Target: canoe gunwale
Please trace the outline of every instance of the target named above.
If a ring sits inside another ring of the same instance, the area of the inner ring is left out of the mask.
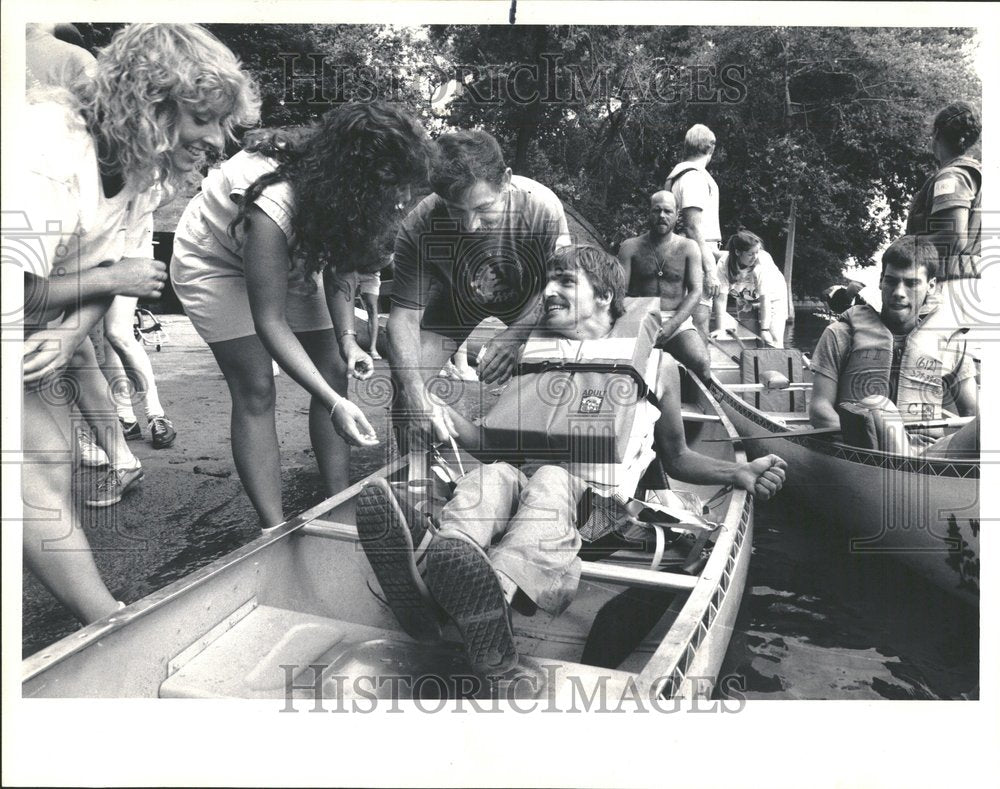
[[[22,661],[22,684],[116,631],[148,615],[207,582],[237,564],[244,562],[279,541],[298,531],[324,513],[356,496],[367,481],[393,473],[406,464],[406,457],[393,462],[337,494],[294,516],[265,534],[210,563],[145,596],[123,609],[83,627]]]
[[[748,560],[752,535],[753,515],[752,498],[746,491],[734,489],[729,496],[728,506],[712,553],[694,588],[689,594],[679,614],[663,640],[639,674],[637,682],[640,688],[648,685],[654,689],[655,695],[668,698],[683,697],[692,689],[684,686],[691,666],[698,655],[698,650],[707,639],[726,601],[735,594],[737,610],[744,588],[731,580],[738,577],[737,565]],[[724,430],[731,436],[737,435],[734,425],[702,382],[691,376],[691,380],[696,384],[701,398],[719,417]],[[735,462],[742,463],[748,460],[742,448],[737,443],[733,448]],[[722,662],[728,643],[727,638],[718,662]],[[714,689],[719,665],[715,666],[712,684]]]
[[[978,460],[907,457],[881,451],[861,448],[834,441],[826,441],[810,436],[794,436],[794,430],[778,422],[766,412],[753,406],[729,390],[726,385],[713,375],[711,392],[723,406],[732,408],[744,418],[765,429],[768,434],[781,435],[783,440],[798,444],[809,450],[850,462],[866,466],[931,476],[967,479],[978,479],[980,475],[980,464]]]

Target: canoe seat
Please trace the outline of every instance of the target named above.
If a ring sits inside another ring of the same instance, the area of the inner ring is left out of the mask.
[[[769,371],[775,371],[787,377],[788,381],[794,383],[803,381],[803,366],[802,353],[797,349],[757,348],[743,350],[740,356],[741,382],[751,384],[762,383],[762,374]],[[763,411],[806,412],[806,397],[804,392],[799,391],[769,390],[771,391],[746,392],[741,395],[746,402]]]

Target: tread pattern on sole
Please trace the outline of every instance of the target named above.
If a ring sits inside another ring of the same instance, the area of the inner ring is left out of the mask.
[[[438,533],[428,550],[427,584],[436,601],[454,621],[462,635],[468,660],[475,670],[484,675],[502,674],[513,668],[518,660],[513,634],[508,616],[508,608],[498,579],[486,555],[476,546],[466,539]]]
[[[362,547],[391,609],[405,632],[418,641],[436,641],[441,639],[440,624],[428,592],[417,571],[410,533],[398,504],[384,480],[377,480],[362,489],[357,501],[357,529]]]

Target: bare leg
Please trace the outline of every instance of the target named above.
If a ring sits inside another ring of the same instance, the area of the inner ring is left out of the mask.
[[[52,404],[61,401],[49,388],[45,393],[26,392],[24,396],[23,426],[24,449],[30,459],[22,467],[22,487],[25,515],[23,526],[23,554],[28,567],[59,601],[83,623],[90,623],[115,611],[119,606],[100,577],[86,536],[80,525],[71,494],[72,472],[70,442],[72,436],[69,403]]]
[[[115,468],[133,468],[138,462],[128,447],[118,416],[111,390],[97,363],[93,346],[88,336],[79,346],[68,370],[77,382],[78,390],[77,403],[83,417],[94,429],[96,443],[105,451]]]
[[[272,527],[284,521],[281,500],[280,456],[275,421],[275,390],[271,358],[256,335],[209,344],[227,381],[232,401],[231,420],[231,437],[233,457],[241,481],[260,519],[262,528]]]
[[[136,386],[134,382],[130,381],[120,358],[114,348],[105,340],[104,360],[100,363],[101,369],[110,389],[118,418],[129,424],[136,422],[137,418],[132,406],[131,393]]]
[[[707,337],[709,333],[709,327],[711,312],[711,306],[699,303],[692,312],[692,319],[698,332]]]
[[[348,486],[350,471],[350,448],[336,432],[331,421],[329,410],[321,400],[311,398],[309,417],[310,437],[320,471],[326,484],[328,494],[333,495]],[[347,396],[347,375],[333,329],[295,334],[327,382],[342,396]]]
[[[159,399],[151,363],[142,343],[135,338],[133,331],[133,317],[137,302],[136,298],[116,296],[105,318],[105,331],[107,339],[128,368],[132,370],[138,379],[138,390],[143,394],[147,420],[157,416],[164,416],[164,411]]]
[[[705,342],[697,331],[693,331],[689,329],[679,333],[666,342],[665,348],[675,359],[683,364],[693,373],[706,383],[710,378],[710,358]]]

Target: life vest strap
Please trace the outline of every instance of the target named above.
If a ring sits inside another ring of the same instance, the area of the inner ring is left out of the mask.
[[[553,371],[612,373],[621,373],[627,375],[636,383],[639,397],[647,399],[653,406],[659,409],[658,398],[650,389],[642,375],[629,364],[568,361],[558,360],[546,360],[523,362],[519,363],[515,369],[514,375],[538,374]]]

